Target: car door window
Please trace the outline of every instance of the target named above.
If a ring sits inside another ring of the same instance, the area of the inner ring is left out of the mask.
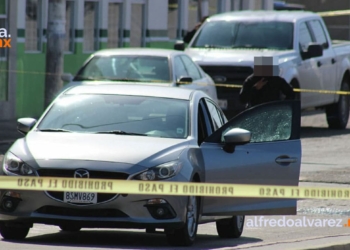
[[[198,122],[197,126],[198,134],[198,145],[200,145],[208,135],[208,131],[206,126],[204,112],[201,104],[200,102],[198,109]]]
[[[202,78],[198,69],[194,62],[187,56],[186,57],[185,55],[181,56],[181,60],[182,59],[187,70],[189,74],[189,75],[194,81]]]
[[[213,127],[213,131],[215,131],[220,128],[223,124],[223,122],[221,118],[220,114],[215,105],[210,101],[206,99],[206,102],[209,114],[210,114],[211,120]]]
[[[304,22],[300,24],[299,29],[299,44],[302,50],[305,51],[307,50],[308,46],[312,41],[312,37],[308,27],[305,22]]]
[[[328,48],[328,43],[326,35],[322,26],[322,25],[319,20],[313,20],[309,22],[311,28],[316,42],[321,45],[325,48]]]
[[[178,79],[183,76],[189,76],[189,74],[186,70],[186,68],[183,62],[180,57],[181,56],[178,56],[174,58],[174,63],[175,73],[176,79]]]
[[[251,132],[251,143],[267,142],[288,140],[298,138],[300,138],[300,104],[296,101],[279,101],[277,102],[273,102],[258,106],[243,112],[232,119],[221,128],[205,140],[209,142],[224,142],[223,138],[225,133],[231,129],[236,128],[240,128],[245,129]]]

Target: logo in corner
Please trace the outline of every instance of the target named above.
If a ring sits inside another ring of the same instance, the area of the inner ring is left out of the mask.
[[[74,178],[89,178],[90,176],[89,172],[88,171],[83,169],[78,169],[80,170],[76,170],[74,173]]]
[[[11,48],[11,36],[8,32],[7,29],[3,28],[0,28],[0,48]]]

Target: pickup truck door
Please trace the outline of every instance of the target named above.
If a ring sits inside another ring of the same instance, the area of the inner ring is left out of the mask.
[[[336,57],[335,53],[332,48],[331,43],[329,42],[325,32],[325,29],[320,20],[312,20],[308,22],[312,32],[314,42],[321,44],[323,47],[323,57],[317,58],[317,65],[319,68],[322,75],[321,90],[330,90],[334,91],[336,84],[336,75],[337,71],[336,67]],[[335,94],[318,94],[318,104],[328,104],[333,102]]]
[[[298,186],[299,180],[301,157],[300,124],[300,101],[277,101],[256,106],[241,113],[229,121],[203,141],[200,147],[203,156],[205,168],[205,181],[208,183],[220,183],[264,185],[281,185]],[[269,214],[273,215],[282,214],[296,214],[296,200],[288,199],[242,198],[231,198],[203,197],[203,216],[220,215],[233,215],[237,214],[254,215]],[[251,131],[252,135],[251,142],[244,145],[236,146],[234,153],[226,152],[223,148],[223,134],[229,130],[237,127]]]
[[[311,58],[303,59],[301,55],[301,61],[297,64],[297,68],[299,76],[299,81],[302,88],[307,89],[317,90],[322,89],[322,84],[321,86],[322,78],[322,73],[317,63],[320,58]],[[313,38],[309,26],[305,21],[299,24],[298,33],[299,31],[299,46],[300,56],[302,52],[307,50],[309,44],[313,42]],[[320,93],[305,92],[301,92],[301,96],[303,107],[301,108],[313,106],[312,107],[319,105],[319,99]]]

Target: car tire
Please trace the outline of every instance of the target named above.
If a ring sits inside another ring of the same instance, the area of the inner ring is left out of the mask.
[[[82,229],[81,228],[80,226],[72,225],[61,225],[58,227],[62,230],[60,231],[69,232],[78,232]]]
[[[345,129],[347,125],[349,117],[350,97],[349,95],[340,95],[337,103],[330,105],[326,107],[326,112],[327,122],[330,129]],[[341,91],[350,91],[349,82],[347,78],[347,77],[344,77],[341,87]]]
[[[188,196],[188,201],[186,213],[186,221],[184,226],[178,229],[176,229],[170,232],[166,232],[166,236],[169,244],[173,246],[191,246],[194,242],[196,237],[198,225],[199,211],[199,198],[194,196],[190,196],[189,198]]]
[[[241,215],[242,216],[233,216],[232,218],[228,219],[223,219],[216,221],[216,227],[219,237],[224,238],[239,238],[243,232],[245,216]]]
[[[28,235],[30,228],[28,227],[13,227],[5,225],[0,225],[0,233],[3,238],[7,240],[20,240],[24,239]]]

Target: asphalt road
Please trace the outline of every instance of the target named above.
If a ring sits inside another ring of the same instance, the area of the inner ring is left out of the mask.
[[[318,185],[323,186],[327,185],[346,187],[350,187],[350,164],[348,160],[350,129],[340,131],[328,129],[323,115],[316,114],[311,116],[302,117],[302,143],[303,151],[300,181],[300,186]],[[344,242],[350,243],[350,227],[286,227],[247,227],[248,219],[254,220],[254,216],[248,216],[246,220],[244,232],[240,239],[232,240],[221,240],[217,235],[214,222],[199,226],[198,237],[196,243],[191,249],[254,249],[258,250],[289,249],[306,249],[328,244],[340,244]],[[176,249],[168,246],[164,234],[147,234],[140,230],[83,230],[78,233],[66,233],[60,232],[58,227],[42,225],[36,225],[31,230],[26,240],[20,242],[0,241],[0,249],[33,249],[37,250],[44,249],[63,249],[67,250],[74,249]],[[322,200],[299,200],[298,205],[298,216],[288,216],[284,219],[300,219],[304,217],[309,220],[316,219],[331,219],[335,220],[339,219],[345,224],[350,217],[350,201]],[[281,215],[267,218],[282,219]]]

